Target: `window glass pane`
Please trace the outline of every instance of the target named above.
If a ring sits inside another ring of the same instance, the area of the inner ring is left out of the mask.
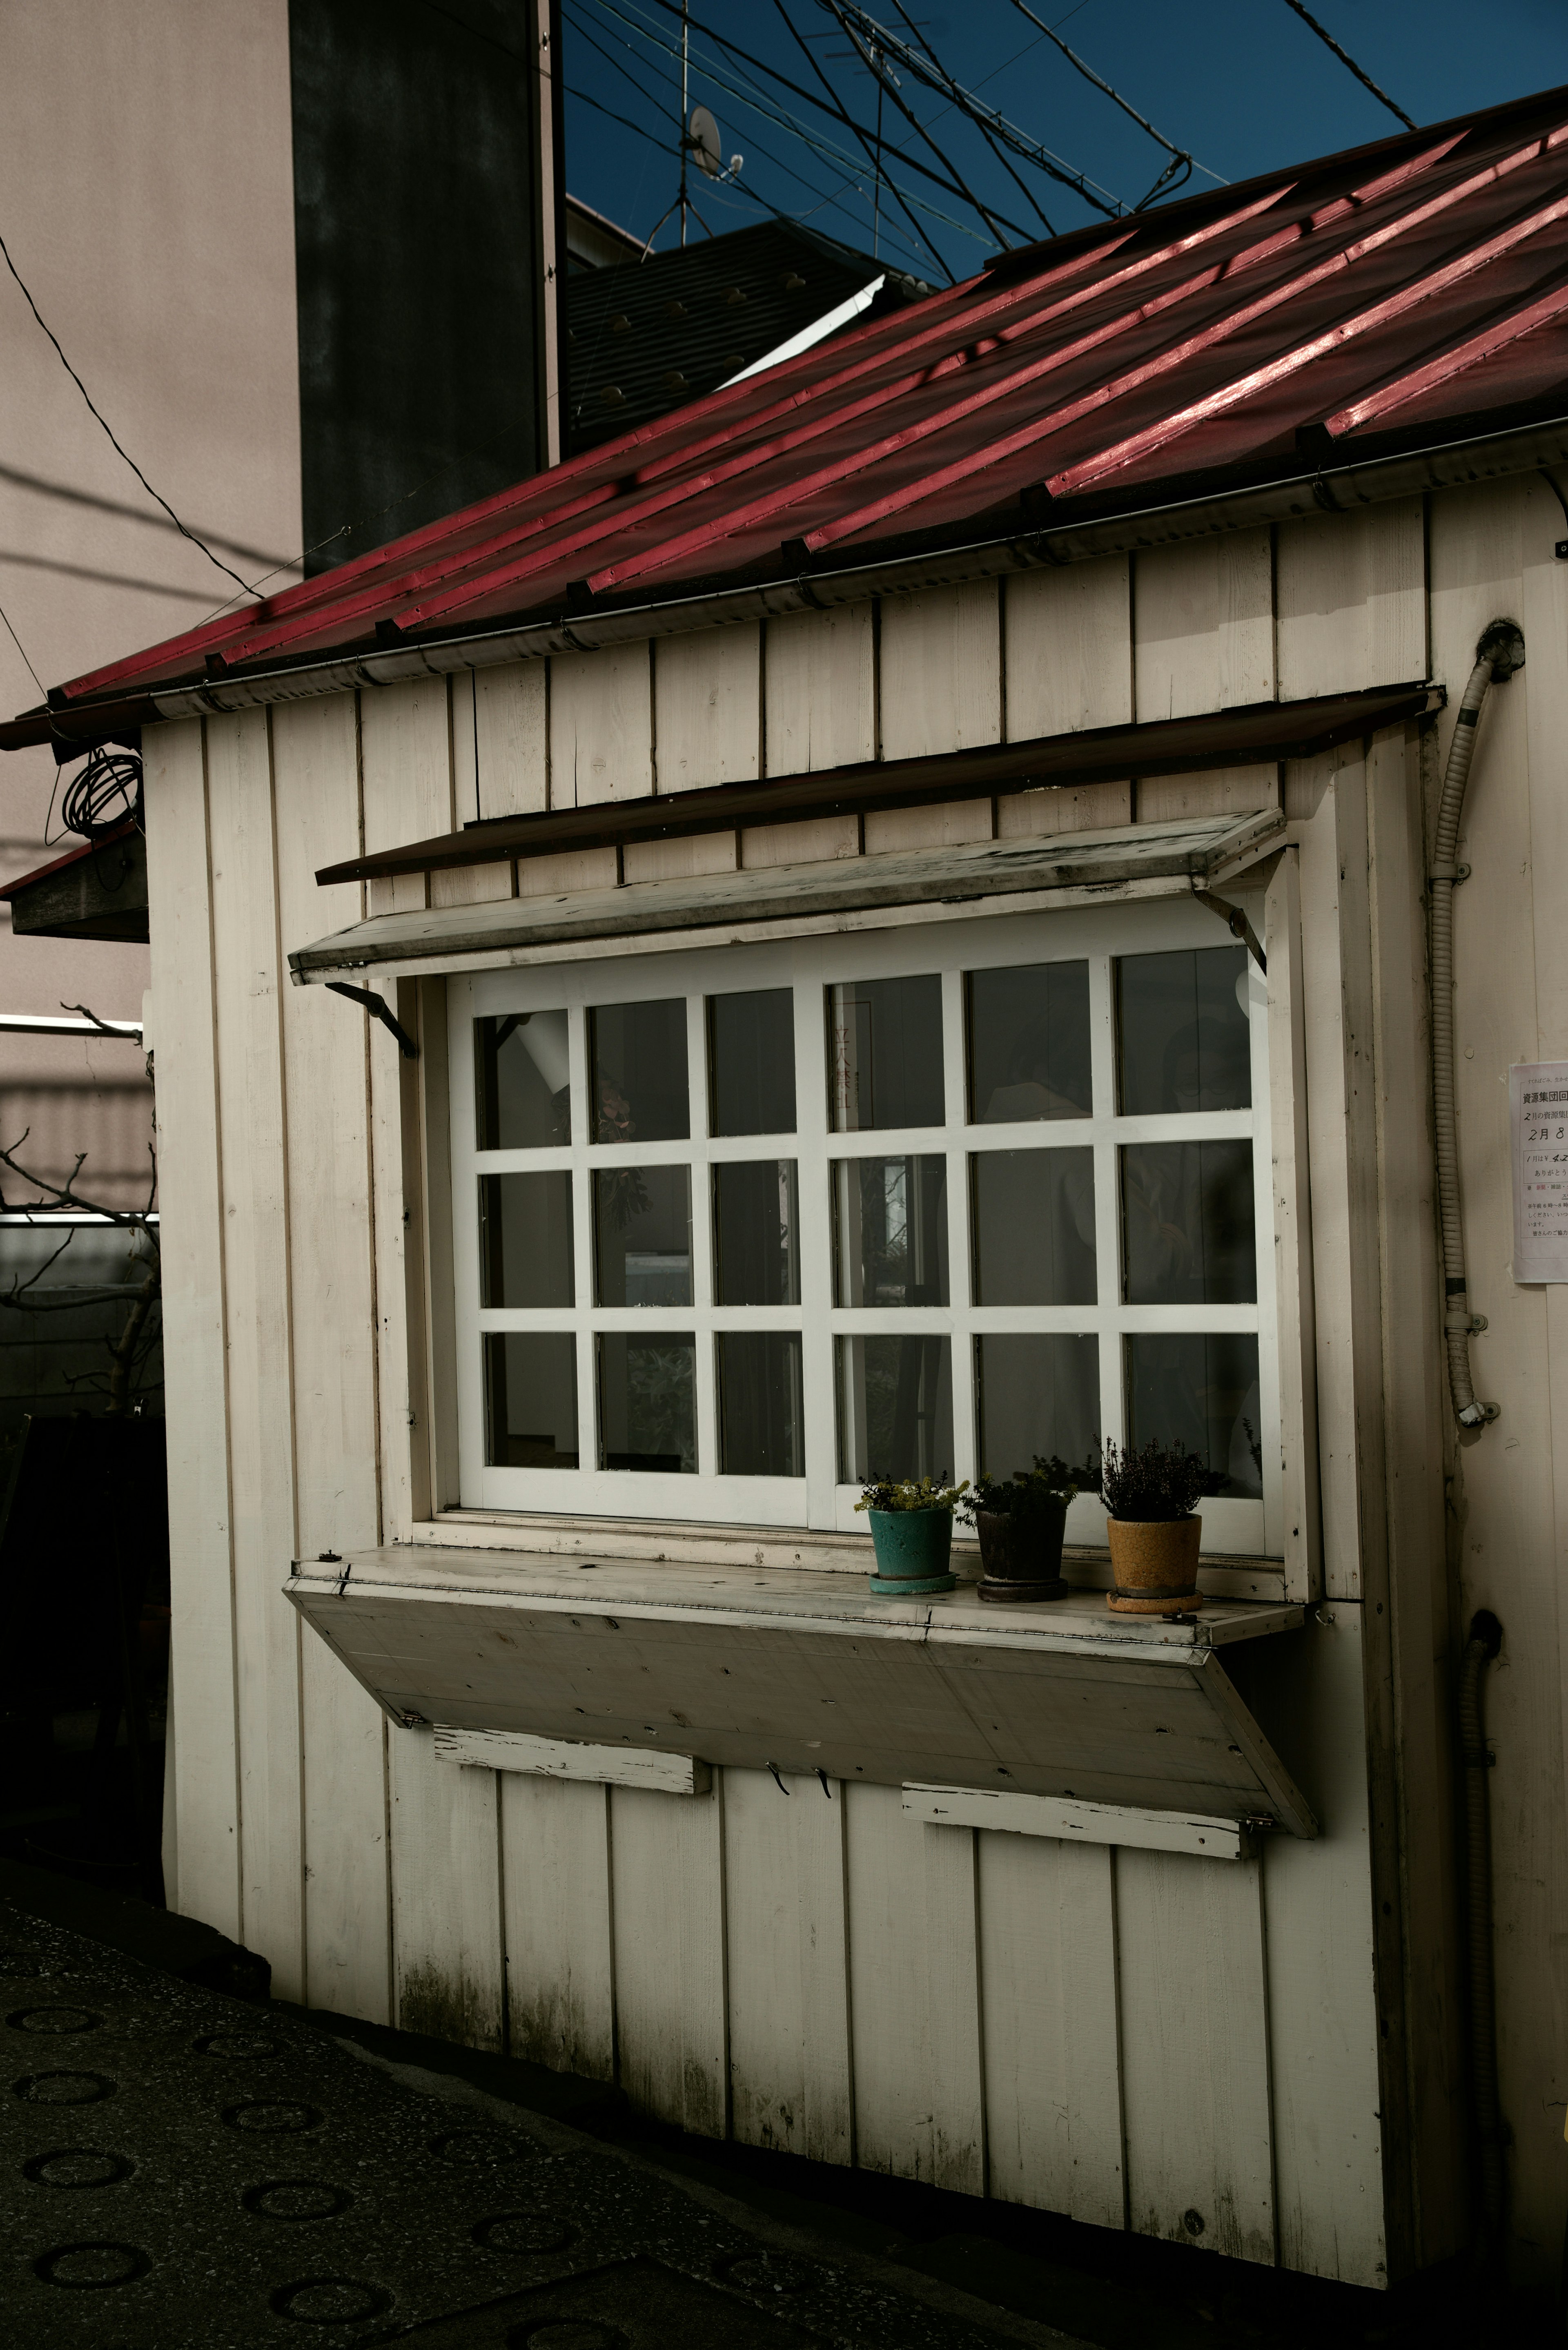
[[[597,1007],[589,1015],[594,1141],[600,1144],[684,1139],[690,1134],[686,1007],[682,999],[653,1003]]]
[[[690,1169],[684,1166],[600,1169],[594,1175],[597,1303],[603,1306],[663,1306],[692,1304]]]
[[[1141,1334],[1127,1339],[1128,1440],[1135,1448],[1155,1438],[1168,1445],[1179,1440],[1187,1450],[1226,1476],[1225,1495],[1257,1498],[1262,1492],[1262,1434],[1257,1336],[1250,1334]]]
[[[983,1305],[1094,1304],[1097,1297],[1093,1149],[1086,1148],[984,1152],[971,1158],[974,1303]]]
[[[1251,1101],[1246,949],[1241,946],[1122,958],[1116,964],[1120,1107],[1124,1116],[1248,1107]]]
[[[828,990],[829,1061],[832,1125],[836,1132],[942,1124],[945,1113],[940,978],[932,976],[836,984]]]
[[[605,1469],[669,1473],[696,1473],[694,1338],[684,1333],[603,1333],[597,1341],[601,1457]]]
[[[952,1453],[951,1364],[950,1341],[941,1336],[843,1337],[838,1344],[840,1441],[840,1482],[861,1483],[874,1477],[898,1480],[950,1474]]]
[[[796,1126],[793,993],[788,988],[711,997],[708,1000],[711,1133],[718,1137],[792,1133]]]
[[[796,1161],[765,1159],[719,1165],[714,1170],[715,1303],[726,1305],[799,1304],[800,1287]]]
[[[579,1466],[576,1338],[570,1332],[487,1333],[483,1339],[487,1462],[494,1466],[576,1470]]]
[[[569,1306],[575,1303],[571,1178],[568,1170],[481,1177],[480,1183],[482,1305],[488,1307],[527,1308]]]
[[[949,1277],[945,1157],[932,1155],[867,1159],[835,1162],[836,1304],[841,1306],[930,1306],[949,1304]]]
[[[798,1477],[805,1475],[802,1393],[802,1339],[797,1332],[727,1332],[716,1339],[722,1474]]]
[[[563,1010],[487,1016],[474,1021],[479,1148],[483,1149],[535,1148],[566,1144],[571,1140],[566,1013]]]
[[[1121,1151],[1127,1300],[1135,1304],[1255,1302],[1257,1290],[1251,1143],[1243,1139],[1127,1147]]]
[[[1090,1057],[1088,966],[1085,961],[971,973],[967,984],[970,1067],[970,1117],[974,1123],[1087,1117],[1092,1109]]]
[[[978,1456],[981,1471],[1002,1481],[1031,1466],[1034,1458],[1058,1456],[1074,1465],[1088,1461],[1100,1432],[1098,1340],[1092,1335],[1044,1334],[987,1334],[977,1340]]]

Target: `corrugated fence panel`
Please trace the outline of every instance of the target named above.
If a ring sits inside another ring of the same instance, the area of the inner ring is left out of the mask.
[[[290,1308],[276,886],[269,712],[260,710],[207,721],[219,1098],[224,1138],[223,1188],[240,1766],[242,1879],[244,1939],[269,1959],[279,1994],[298,2000],[304,1988],[299,1623],[281,1591],[283,1571],[295,1553]]]

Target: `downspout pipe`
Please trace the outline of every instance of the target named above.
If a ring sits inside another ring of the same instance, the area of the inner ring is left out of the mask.
[[[1433,1059],[1437,1169],[1445,1283],[1444,1328],[1453,1408],[1460,1426],[1477,1428],[1499,1417],[1499,1405],[1477,1400],[1471,1377],[1469,1338],[1485,1324],[1469,1313],[1460,1208],[1454,1063],[1453,889],[1469,869],[1454,861],[1465,795],[1481,711],[1490,685],[1506,682],[1525,661],[1524,638],[1515,623],[1500,619],[1490,625],[1478,642],[1475,664],[1462,695],[1441,791],[1429,875]]]
[[[1458,1714],[1464,1777],[1466,1936],[1468,1950],[1470,2097],[1478,2155],[1480,2209],[1475,2243],[1478,2264],[1484,2267],[1495,2257],[1500,2243],[1504,2201],[1503,2134],[1499,2100],[1493,1962],[1488,1773],[1494,1761],[1486,1742],[1481,1676],[1501,1648],[1502,1627],[1493,1612],[1482,1608],[1473,1617],[1460,1664]]]

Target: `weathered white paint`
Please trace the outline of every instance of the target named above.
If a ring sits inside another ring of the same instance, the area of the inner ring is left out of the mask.
[[[454,1729],[437,1723],[432,1727],[436,1759],[454,1765],[605,1785],[635,1786],[675,1795],[707,1794],[712,1776],[706,1763],[694,1757],[651,1749],[619,1748],[541,1737],[521,1732]]]
[[[1186,1816],[1174,1813],[989,1790],[905,1783],[902,1807],[907,1816],[928,1824],[1039,1837],[1069,1843],[1189,1853],[1211,1859],[1238,1861],[1249,1849],[1248,1831],[1239,1820],[1208,1815]]]

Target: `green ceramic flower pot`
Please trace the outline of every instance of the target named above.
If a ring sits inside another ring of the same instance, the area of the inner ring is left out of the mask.
[[[917,1596],[953,1590],[958,1578],[949,1571],[952,1530],[952,1510],[945,1508],[894,1512],[868,1511],[877,1569],[868,1579],[870,1594],[881,1597]]]

